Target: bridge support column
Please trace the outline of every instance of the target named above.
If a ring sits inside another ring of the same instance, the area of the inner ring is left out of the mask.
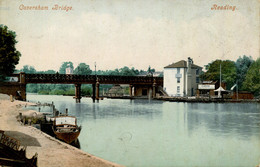
[[[99,85],[100,85],[97,79],[96,86],[96,99],[99,100]]]
[[[95,102],[96,96],[96,84],[92,84],[92,98],[93,102]]]
[[[20,72],[20,84],[25,84],[25,73],[24,72]]]
[[[81,84],[75,84],[75,95],[76,103],[80,103],[81,95]]]
[[[152,90],[153,88],[152,93],[152,98],[155,98],[156,96],[156,82],[154,81],[153,86]]]
[[[131,98],[132,96],[132,91],[133,85],[129,85],[129,94]]]
[[[26,101],[26,86],[25,73],[24,72],[20,72],[20,90],[17,91],[16,94],[18,98],[19,99],[25,101]]]

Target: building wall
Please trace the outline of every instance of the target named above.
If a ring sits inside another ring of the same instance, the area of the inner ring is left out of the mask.
[[[186,87],[187,96],[195,96],[196,94],[199,82],[197,84],[197,76],[198,78],[201,71],[201,69],[199,69],[198,73],[196,68],[191,68],[191,72],[190,79],[187,74],[186,77],[187,84],[186,84],[187,86],[189,81],[190,83],[190,88],[188,87]],[[193,88],[193,93],[192,91]]]
[[[236,98],[241,99],[254,99],[254,97],[252,93],[246,92],[239,92],[238,95],[238,97],[235,91],[231,97],[233,99],[238,99]]]
[[[186,82],[185,75],[185,68],[178,68],[180,69],[179,74],[177,74],[178,72],[177,68],[165,68],[164,71],[164,89],[170,97],[171,96],[184,96],[185,92],[185,86]],[[178,77],[176,77],[176,74],[179,75],[180,81],[178,84],[177,80],[178,82]],[[178,92],[178,88],[179,86],[179,90]]]
[[[67,68],[66,69],[66,74],[73,74],[73,69],[69,67]]]
[[[134,91],[133,95],[136,97],[143,97],[152,98],[153,94],[152,90],[153,92],[152,86],[144,85],[134,85]]]
[[[195,96],[197,90],[198,84],[196,80],[199,75],[201,71],[201,68],[196,74],[196,70],[198,69],[192,68],[191,69],[190,74],[191,74],[189,78],[187,72],[187,68],[180,68],[179,67],[180,71],[179,75],[181,75],[180,79],[180,83],[177,83],[177,79],[178,80],[176,76],[177,72],[177,68],[164,68],[164,89],[170,97],[171,96]],[[177,88],[179,85],[179,92],[177,92]],[[192,92],[192,88],[193,90],[193,95]]]

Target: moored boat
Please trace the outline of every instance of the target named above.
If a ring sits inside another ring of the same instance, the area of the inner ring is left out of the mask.
[[[55,135],[58,139],[65,141],[65,142],[70,144],[71,143],[77,139],[79,135],[81,130],[81,126],[77,126],[77,118],[73,116],[59,116],[54,118],[53,126],[52,128]]]

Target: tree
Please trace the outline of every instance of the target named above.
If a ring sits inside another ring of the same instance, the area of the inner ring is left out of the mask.
[[[21,55],[19,51],[16,50],[15,45],[17,42],[15,38],[16,38],[16,33],[10,30],[8,30],[8,27],[1,24],[0,27],[0,79],[3,79],[4,77],[13,73],[15,69],[15,65],[17,65],[19,61]]]
[[[252,64],[249,68],[246,75],[245,80],[243,83],[243,89],[247,90],[253,93],[255,94],[253,95],[259,95],[260,93],[260,58],[259,58],[254,62]]]
[[[120,75],[127,76],[134,76],[135,74],[136,73],[132,70],[128,68],[130,67],[125,66],[125,67],[119,69]]]
[[[48,70],[43,73],[47,74],[56,74],[56,71],[52,70]]]
[[[93,72],[92,71],[89,66],[90,65],[88,65],[84,63],[80,63],[75,70],[74,73],[80,75],[89,75]]]
[[[242,84],[244,81],[248,70],[251,65],[254,61],[251,56],[248,57],[244,55],[243,57],[239,57],[236,62],[237,74],[238,87],[240,91],[242,88]]]
[[[113,70],[110,70],[108,71],[108,75],[120,75],[119,69],[118,68],[112,71]]]
[[[22,69],[19,71],[24,72],[29,74],[33,74],[37,73],[36,69],[32,66],[26,65],[24,65]]]
[[[70,67],[70,68],[74,69],[73,63],[71,62],[63,62],[63,63],[60,68],[59,71],[60,74],[66,74],[66,69],[69,65]]]
[[[221,77],[223,82],[226,82],[227,86],[227,89],[229,89],[235,84],[236,80],[236,66],[234,62],[229,60],[216,60],[212,62],[205,66],[207,71],[203,74],[202,74],[201,78],[202,78],[205,80],[219,81],[220,79],[220,63],[221,65]]]

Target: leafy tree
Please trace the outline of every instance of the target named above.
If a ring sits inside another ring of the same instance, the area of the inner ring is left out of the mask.
[[[229,60],[216,60],[212,62],[205,66],[207,71],[203,74],[202,73],[201,78],[203,78],[203,80],[207,80],[218,81],[220,80],[220,63],[221,65],[221,77],[223,82],[226,82],[227,86],[227,89],[229,89],[233,86],[236,81],[236,66],[234,62]]]
[[[59,70],[59,74],[66,74],[66,69],[69,65],[73,70],[74,68],[73,63],[71,62],[63,62],[63,63],[60,68]]]
[[[24,65],[22,69],[19,71],[24,72],[29,74],[33,74],[37,73],[36,69],[32,66],[26,65]]]
[[[134,76],[135,75],[135,71],[130,69],[130,68],[126,66],[124,67],[119,69],[120,75],[127,76]]]
[[[240,91],[242,88],[242,84],[244,81],[248,70],[250,66],[254,61],[251,56],[248,57],[244,55],[243,57],[239,57],[236,62],[237,74],[238,87]]]
[[[140,73],[140,71],[139,70],[134,68],[133,66],[131,69],[131,70],[134,74],[135,75],[139,75]]]
[[[26,86],[26,90],[27,92],[36,93],[38,92],[38,85],[36,84],[27,84]]]
[[[8,30],[8,27],[1,24],[0,27],[0,79],[3,79],[4,77],[13,73],[15,69],[15,65],[17,65],[19,61],[21,55],[19,51],[16,50],[15,45],[17,42],[15,38],[16,38],[16,33],[10,30]]]
[[[80,63],[75,70],[74,73],[80,75],[89,75],[93,72],[92,71],[89,66],[90,65],[88,65],[84,63]]]
[[[119,69],[115,69],[114,71],[110,70],[109,72],[108,70],[108,75],[120,75]]]
[[[253,93],[255,94],[253,95],[259,95],[260,93],[260,58],[259,58],[254,62],[253,62],[251,66],[249,68],[246,75],[245,81],[243,83],[243,87],[244,89],[249,91]]]

